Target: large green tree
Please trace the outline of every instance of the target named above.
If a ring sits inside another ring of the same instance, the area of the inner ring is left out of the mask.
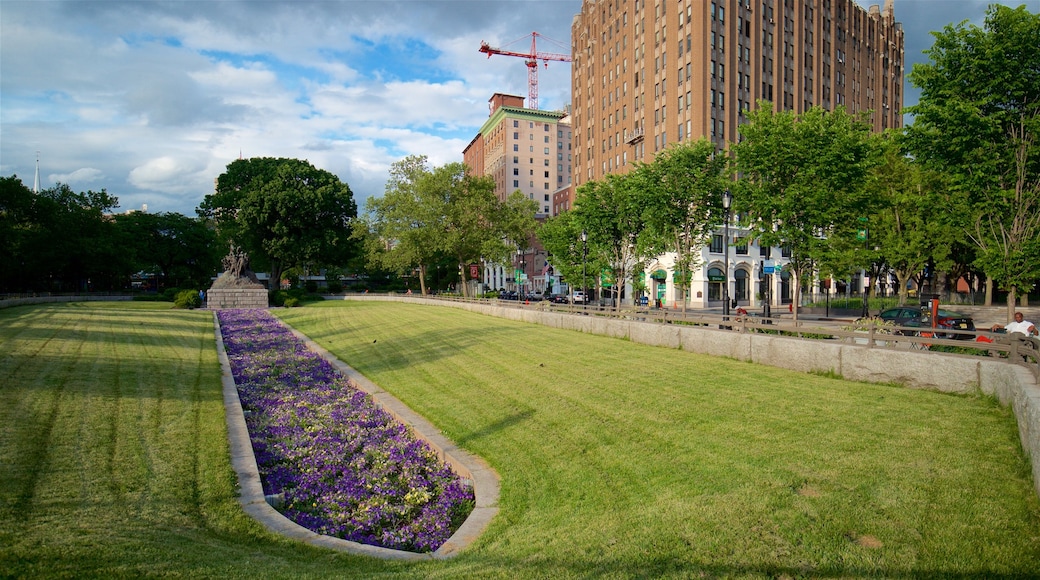
[[[369,199],[356,235],[367,240],[366,250],[370,260],[379,266],[405,274],[418,269],[421,293],[428,293],[426,282],[431,267],[450,257],[461,272],[461,292],[468,293],[468,264],[482,261],[504,262],[515,245],[527,241],[534,230],[534,203],[513,197],[503,204],[495,194],[491,177],[471,175],[463,163],[451,163],[431,169],[426,156],[410,156],[393,164],[383,197]]]
[[[908,296],[908,282],[924,270],[929,262],[943,268],[953,263],[949,261],[950,250],[958,238],[958,211],[951,211],[948,193],[939,175],[925,169],[902,152],[898,138],[893,134],[888,134],[881,141],[882,153],[881,162],[873,171],[868,187],[880,204],[880,210],[869,219],[869,245],[879,247],[880,254],[895,274],[898,281],[899,304],[905,304]]]
[[[556,257],[567,256],[572,260],[576,258],[576,251],[582,251],[582,263],[588,272],[602,272],[601,284],[612,286],[614,307],[620,309],[621,289],[640,263],[651,251],[650,234],[642,235],[647,230],[645,217],[646,197],[650,193],[641,187],[642,177],[630,174],[609,174],[599,181],[590,181],[580,185],[576,193],[575,206],[567,215],[551,218],[540,228],[539,237],[546,249]],[[584,233],[588,240],[575,248],[575,237]],[[568,265],[568,270],[576,269],[573,262]]]
[[[826,269],[838,269],[847,254],[842,248],[856,247],[855,240],[862,227],[860,219],[873,213],[873,199],[864,186],[870,169],[876,161],[869,126],[840,108],[828,112],[816,106],[800,115],[790,111],[773,111],[771,103],[761,102],[757,110],[748,112],[748,122],[740,127],[741,141],[732,145],[736,167],[741,177],[734,200],[734,209],[743,215],[752,234],[764,245],[786,247],[791,253],[789,267],[798,283],[795,287],[794,312],[797,319],[800,288],[822,263]]]
[[[1024,5],[1017,8],[996,5],[989,8],[983,27],[964,23],[949,26],[934,34],[935,44],[927,51],[930,62],[913,66],[909,82],[922,90],[918,104],[907,109],[915,118],[907,132],[913,153],[919,160],[944,173],[971,213],[965,233],[977,247],[977,262],[994,283],[1008,292],[1008,319],[1013,315],[1017,293],[1029,290],[1040,276],[1040,14],[1030,13]]]
[[[335,175],[301,160],[280,158],[238,159],[227,166],[227,171],[218,177],[215,194],[207,195],[197,211],[200,216],[214,221],[222,241],[236,243],[250,255],[254,266],[266,267],[270,273],[271,287],[275,290],[285,269],[309,266],[341,266],[348,262],[355,249],[351,236],[352,221],[357,217],[357,208],[350,188]]]
[[[104,191],[75,192],[68,185],[59,183],[36,194],[26,188],[16,176],[0,181],[0,243],[4,252],[0,266],[0,282],[7,290],[60,291],[82,291],[119,289],[129,282],[127,263],[116,239],[114,223],[106,217],[118,204],[118,200]]]
[[[643,212],[646,228],[641,235],[649,254],[674,253],[675,278],[686,282],[675,286],[685,293],[693,270],[700,266],[701,251],[721,224],[723,217],[721,202],[723,192],[730,184],[727,178],[729,159],[716,153],[714,145],[708,140],[703,139],[672,146],[656,156],[651,164],[637,164],[633,175],[642,191]],[[681,303],[685,312],[686,302],[684,295]]]

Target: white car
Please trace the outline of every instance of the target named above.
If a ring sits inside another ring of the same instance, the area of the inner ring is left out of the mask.
[[[571,297],[571,302],[575,304],[583,304],[587,303],[587,297],[583,291],[574,291]]]

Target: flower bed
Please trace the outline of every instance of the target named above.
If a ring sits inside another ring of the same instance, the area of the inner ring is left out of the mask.
[[[367,395],[354,387],[325,360],[308,349],[285,325],[265,310],[220,310],[217,314],[265,493],[279,497],[280,510],[287,518],[317,533],[375,546],[419,552],[433,552],[452,535],[474,508],[474,492],[419,439],[387,413],[375,406]]]

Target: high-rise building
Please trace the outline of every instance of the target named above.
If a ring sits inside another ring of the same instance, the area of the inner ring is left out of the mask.
[[[572,115],[575,187],[611,173],[626,173],[635,161],[648,163],[671,143],[709,138],[720,152],[739,139],[738,129],[748,111],[767,101],[775,109],[800,113],[818,105],[830,111],[842,105],[852,114],[870,111],[870,122],[876,131],[902,126],[903,30],[894,17],[894,0],[864,10],[853,0],[584,0],[572,23]],[[726,296],[742,306],[782,305],[792,301],[791,276],[782,267],[788,256],[783,248],[759,248],[743,228],[731,227],[729,241],[719,232],[701,253],[702,267],[691,275],[688,288],[670,277],[674,256],[664,255],[650,261],[645,273],[649,295],[660,304],[675,304],[684,299],[693,307],[718,307]]]
[[[627,171],[634,161],[649,162],[670,143],[703,137],[711,139],[720,151],[738,139],[738,126],[761,99],[771,102],[776,110],[804,111],[818,104],[829,111],[842,105],[851,113],[870,111],[874,130],[902,126],[903,30],[894,17],[893,0],[885,0],[884,10],[875,5],[864,11],[854,0],[586,0],[572,22],[572,95],[576,186],[611,173]]]
[[[554,196],[559,197],[558,192],[571,190],[572,174],[571,130],[568,112],[525,109],[523,97],[496,93],[489,100],[489,118],[463,152],[463,160],[474,175],[489,175],[494,179],[496,193],[501,201],[517,190],[537,203],[536,217],[541,219],[554,214]],[[533,239],[528,247],[519,249],[517,260],[513,267],[485,263],[483,279],[486,288],[523,290],[527,292],[539,292],[552,288],[553,282],[545,251]],[[514,277],[515,270],[521,270],[527,281],[522,284]]]

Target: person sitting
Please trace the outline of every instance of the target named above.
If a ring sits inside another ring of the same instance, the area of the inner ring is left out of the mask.
[[[1037,334],[1037,329],[1033,323],[1024,320],[1024,315],[1020,312],[1015,312],[1013,321],[1003,326],[1004,331],[1009,334],[1014,333],[1024,334],[1026,336],[1032,336]],[[992,327],[992,331],[996,332],[1002,327],[998,324]]]

